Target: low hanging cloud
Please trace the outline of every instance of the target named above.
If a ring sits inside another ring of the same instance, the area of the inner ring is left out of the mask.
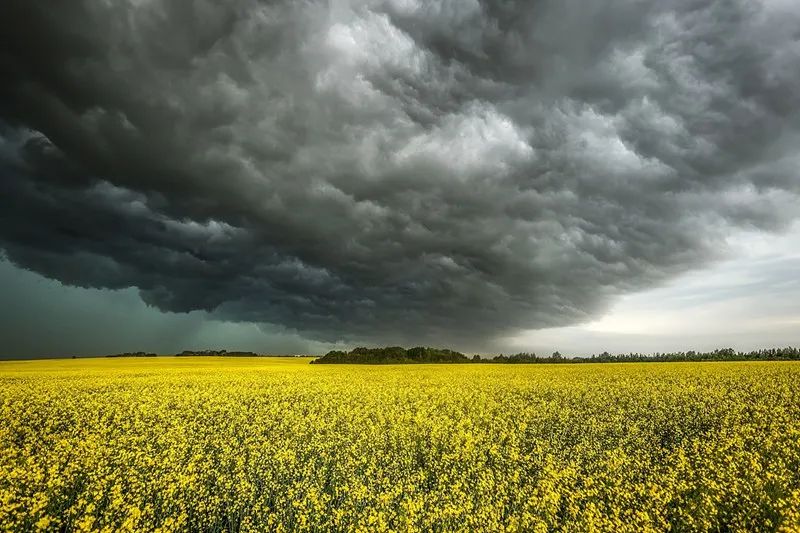
[[[618,295],[650,287],[723,256],[726,237],[739,229],[779,231],[800,215],[800,7],[788,0],[516,1],[161,1],[155,0],[47,2],[5,0],[0,15],[0,247],[13,263],[71,285],[105,288],[137,287],[144,302],[166,311],[208,310],[225,319],[275,324],[323,341],[434,342],[474,347],[522,329],[572,325],[598,316]]]

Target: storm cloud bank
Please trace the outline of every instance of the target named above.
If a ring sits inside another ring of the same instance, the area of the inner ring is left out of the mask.
[[[800,8],[793,0],[509,1],[434,0],[233,2],[157,0],[44,2],[4,0],[0,14],[0,247],[15,264],[72,285],[105,288],[137,287],[144,302],[168,311],[209,310],[226,319],[278,324],[314,339],[473,344],[521,329],[570,325],[598,316],[617,295],[649,287],[720,257],[727,236],[740,229],[780,230],[800,215]]]

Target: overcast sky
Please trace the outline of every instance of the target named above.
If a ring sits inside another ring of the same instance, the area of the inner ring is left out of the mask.
[[[444,345],[470,352],[551,351],[580,354],[800,344],[800,5],[794,0],[545,0],[203,1],[156,0],[45,2],[6,0],[0,6],[0,246],[0,331],[3,357],[220,347],[278,353],[313,352],[358,344]]]

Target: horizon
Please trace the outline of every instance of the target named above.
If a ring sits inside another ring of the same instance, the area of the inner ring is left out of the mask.
[[[188,349],[177,352],[159,352],[131,351],[114,353],[45,355],[24,357],[0,356],[0,361],[53,360],[78,359],[137,359],[178,357],[187,358],[195,357],[268,358],[321,358],[327,353],[289,353],[259,352],[221,349]],[[467,357],[478,356],[485,359],[507,356],[522,355],[530,356],[540,359],[548,359],[557,356],[566,360],[577,359],[591,359],[604,356],[617,357],[633,356],[651,358],[667,355],[700,355],[713,354],[732,350],[734,356],[739,356],[774,350],[793,350],[797,348],[790,345],[773,345],[744,350],[739,350],[728,346],[705,350],[690,349],[658,352],[611,352],[607,351],[588,353],[573,353],[556,350],[550,354],[531,351],[523,351],[511,353],[498,352],[486,353],[455,352]],[[371,349],[394,348],[398,346],[359,346],[351,349],[362,348]],[[428,348],[449,350],[449,348],[438,346],[424,346]],[[423,346],[409,346],[409,348]]]

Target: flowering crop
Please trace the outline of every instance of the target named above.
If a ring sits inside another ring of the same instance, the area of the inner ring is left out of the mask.
[[[800,530],[800,363],[677,363],[671,364],[328,366],[295,359],[160,358],[80,360],[0,363],[0,528],[7,530],[201,531],[289,530],[518,531]]]

